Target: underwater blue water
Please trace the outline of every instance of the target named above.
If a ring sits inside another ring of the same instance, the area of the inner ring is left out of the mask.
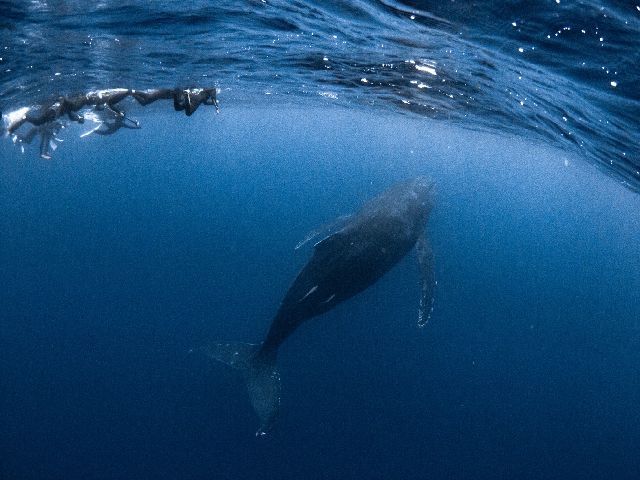
[[[638,51],[640,9],[625,2],[441,2],[267,2],[132,2],[0,2],[0,108],[4,112],[63,93],[115,86],[142,88],[213,84],[220,89],[221,113],[203,107],[188,119],[160,101],[146,108],[124,103],[143,129],[79,138],[85,126],[69,125],[53,158],[45,162],[30,145],[24,154],[6,138],[0,144],[0,479],[252,479],[599,478],[640,478],[640,203],[638,191]],[[294,248],[310,231],[355,210],[395,181],[426,174],[436,182],[435,207],[427,229],[434,252],[437,284],[434,313],[427,327],[417,328],[419,272],[413,253],[364,293],[302,326],[281,348],[282,404],[279,421],[270,436],[255,438],[258,423],[238,373],[189,350],[217,340],[260,342],[291,281],[310,256],[311,247]]]
[[[226,108],[218,115],[200,110],[192,118],[167,116],[162,108],[145,116],[145,132],[129,131],[110,138],[93,137],[68,143],[52,162],[30,159],[7,147],[0,166],[2,350],[0,369],[0,471],[5,478],[416,478],[636,478],[640,468],[640,365],[639,197],[575,157],[517,139],[468,132],[440,124],[346,110],[290,108]],[[424,173],[436,181],[436,206],[428,230],[436,257],[437,290],[433,320],[423,329],[417,328],[418,270],[412,254],[369,290],[300,328],[281,350],[279,362],[283,381],[282,416],[272,434],[256,439],[257,422],[238,373],[188,351],[213,340],[259,341],[294,275],[310,254],[293,248],[311,230],[358,207],[394,181]]]

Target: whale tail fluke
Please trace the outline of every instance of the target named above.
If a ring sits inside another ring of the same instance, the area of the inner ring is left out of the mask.
[[[204,354],[242,372],[245,380],[251,403],[260,420],[260,426],[255,436],[265,435],[270,431],[277,418],[280,404],[280,376],[276,364],[277,355],[276,351],[262,351],[262,344],[230,343],[215,343],[200,349]]]

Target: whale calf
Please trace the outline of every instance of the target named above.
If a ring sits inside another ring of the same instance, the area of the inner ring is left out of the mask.
[[[215,343],[201,348],[203,353],[241,371],[245,379],[251,402],[260,420],[260,426],[256,435],[267,434],[277,419],[280,401],[280,377],[276,363],[278,350],[282,344],[303,322],[326,312],[372,285],[403,258],[410,251],[416,246],[421,275],[421,293],[417,323],[422,327],[428,320],[432,309],[435,284],[432,252],[425,235],[425,229],[433,204],[433,183],[425,177],[417,177],[394,185],[379,196],[369,201],[355,214],[344,219],[340,229],[315,244],[312,256],[294,280],[281,303],[263,342],[259,344],[229,343]]]

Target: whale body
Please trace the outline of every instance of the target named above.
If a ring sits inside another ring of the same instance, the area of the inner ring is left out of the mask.
[[[417,177],[394,185],[379,196],[369,201],[355,214],[346,219],[340,229],[315,244],[311,258],[296,277],[285,295],[263,342],[259,344],[227,343],[215,343],[203,348],[205,354],[243,372],[252,404],[260,419],[260,427],[256,434],[261,435],[270,431],[277,417],[280,401],[280,377],[276,364],[278,348],[304,322],[328,311],[372,285],[412,250],[416,246],[420,267],[422,284],[418,322],[421,327],[426,323],[431,312],[435,284],[432,253],[425,236],[425,229],[433,204],[433,183],[425,177]]]

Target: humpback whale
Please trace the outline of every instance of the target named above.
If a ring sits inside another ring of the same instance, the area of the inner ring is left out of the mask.
[[[418,325],[423,326],[428,320],[432,309],[435,285],[432,252],[425,235],[425,229],[433,204],[433,183],[425,177],[418,177],[394,185],[379,196],[370,200],[355,214],[345,218],[341,223],[341,228],[315,244],[311,258],[294,280],[284,297],[263,342],[259,344],[229,343],[215,343],[204,347],[200,350],[208,356],[241,371],[244,377],[252,405],[260,420],[260,426],[255,435],[263,435],[270,431],[278,415],[281,388],[280,377],[276,364],[278,350],[285,340],[304,322],[326,312],[372,285],[395,265],[416,246],[421,275],[421,293],[418,314]]]

